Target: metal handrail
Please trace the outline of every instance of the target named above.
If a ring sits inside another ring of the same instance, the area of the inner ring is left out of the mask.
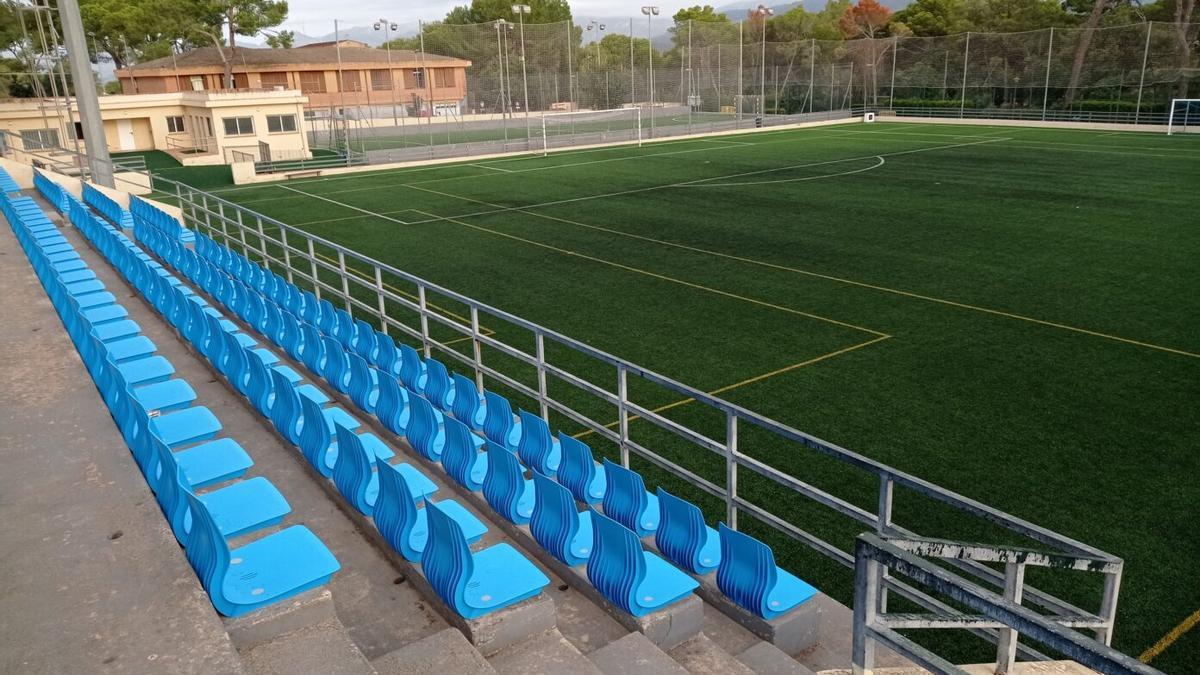
[[[855,556],[738,495],[737,482],[743,468],[886,535],[916,536],[893,522],[892,493],[898,485],[1066,554],[1103,562],[1104,590],[1099,612],[1089,613],[1047,593],[1026,586],[1027,599],[1059,615],[1077,616],[1105,643],[1111,638],[1123,562],[1115,556],[796,429],[524,319],[217,196],[170,179],[156,178],[161,185],[172,185],[186,223],[225,244],[251,254],[289,279],[307,282],[318,296],[333,295],[348,311],[375,316],[386,333],[394,329],[420,342],[427,357],[435,350],[474,372],[479,387],[487,376],[538,402],[544,418],[552,409],[602,437],[619,444],[622,465],[628,466],[631,452],[726,502],[726,523],[735,528],[741,511],[848,567],[855,566]],[[873,513],[739,451],[738,431],[743,422],[877,476],[879,482],[877,508]],[[629,400],[627,379],[631,376],[658,385],[725,414],[726,440],[715,440]],[[629,438],[628,426],[633,414],[725,459],[726,485],[718,485]],[[616,391],[611,391],[547,361],[545,348],[547,340],[616,369]],[[551,376],[618,408],[618,428],[610,428],[548,394],[547,379]],[[536,368],[538,384],[531,387],[483,361],[484,346]],[[483,333],[481,315],[532,333],[535,349],[531,353]],[[924,592],[897,579],[884,578],[880,607],[885,609],[887,590],[935,611],[948,611],[948,606]],[[1004,583],[991,567],[965,558],[946,562],[999,588]],[[428,301],[432,293],[467,306],[470,317],[452,321]],[[432,335],[430,327],[443,326],[473,344],[469,354],[460,353]],[[388,303],[417,314],[421,326],[417,329],[387,314]],[[415,286],[414,294],[401,293],[384,283],[384,275]],[[988,639],[1000,639],[1002,631],[989,626],[971,626],[970,630]],[[357,297],[352,290],[373,295],[372,302]],[[1043,656],[1032,650],[1021,651],[1032,659]]]
[[[915,664],[937,672],[964,673],[960,668],[896,631],[918,629],[999,628],[995,673],[1012,673],[1020,637],[1032,640],[1073,661],[1105,673],[1154,674],[1159,671],[1071,628],[1092,626],[1083,616],[1043,616],[1021,605],[1026,566],[1035,566],[1105,573],[1111,562],[1092,556],[1050,556],[1027,549],[965,544],[925,539],[892,539],[869,532],[858,537],[855,548],[855,593],[852,648],[852,672],[856,674],[873,672],[876,643],[884,645]],[[931,614],[886,612],[879,602],[885,571],[907,578],[977,614],[967,614],[951,609]],[[1006,582],[1001,596],[927,560],[922,555],[939,559],[955,558],[1004,563]]]

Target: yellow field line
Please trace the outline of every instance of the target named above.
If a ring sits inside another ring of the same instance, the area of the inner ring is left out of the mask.
[[[1200,609],[1198,609],[1165,635],[1156,643],[1139,656],[1139,660],[1145,663],[1149,663],[1195,626],[1200,623]]]
[[[877,336],[888,336],[885,333],[853,324],[757,299],[744,296],[665,275],[544,243],[534,240],[476,225],[451,217],[437,217],[440,219],[487,233],[555,251],[562,254],[584,259],[703,291],[776,310],[871,334]],[[416,186],[408,186],[414,189],[436,193],[436,191]],[[413,208],[413,212],[426,213]],[[435,217],[434,214],[425,214]]]
[[[890,338],[891,336],[883,335],[867,341],[765,373],[728,385],[706,392],[709,395],[716,396],[747,385],[752,384],[839,356],[874,344]],[[652,409],[651,413],[660,413],[695,401],[696,399],[689,397]],[[574,435],[577,440],[595,432],[589,429]],[[611,428],[619,424],[620,420],[603,425],[607,428]],[[642,418],[638,415],[634,415],[629,418],[630,422]]]
[[[654,238],[532,211],[521,210],[521,213],[634,239],[744,263],[835,282],[905,297],[1036,324],[1192,358],[1200,358],[1200,354],[1069,325],[1013,313],[859,281],[765,261]],[[427,188],[407,185],[411,188],[434,192]],[[467,197],[458,197],[464,200],[487,204]],[[442,195],[456,197],[450,194],[437,192]],[[414,212],[424,213],[413,208]]]

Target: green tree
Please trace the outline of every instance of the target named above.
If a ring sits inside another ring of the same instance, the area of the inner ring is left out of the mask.
[[[284,30],[268,34],[266,40],[268,46],[274,49],[285,48],[292,48],[294,45],[295,35],[294,31]]]
[[[971,28],[968,17],[968,9],[966,0],[916,0],[892,15],[892,25],[903,24],[913,35],[922,37],[933,36],[941,36],[965,32]],[[898,31],[890,30],[894,35]]]
[[[513,21],[519,19],[512,12],[513,0],[472,0],[470,5],[454,7],[447,15],[444,24],[481,24],[501,19]],[[524,16],[525,23],[535,24],[552,23],[571,19],[571,11],[567,0],[525,0],[520,4],[527,4],[531,9],[531,13]]]
[[[20,20],[15,0],[0,0],[0,52],[8,52],[16,55],[18,44],[22,38]]]

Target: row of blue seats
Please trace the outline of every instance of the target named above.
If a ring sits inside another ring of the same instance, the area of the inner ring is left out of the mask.
[[[127,231],[133,227],[133,219],[131,213],[122,207],[114,200],[92,185],[85,182],[82,189],[82,194],[84,202],[89,205],[111,222],[119,226]]]
[[[254,463],[233,438],[214,439],[222,425],[206,407],[192,405],[197,395],[184,379],[171,379],[174,369],[137,325],[32,199],[22,197],[4,202],[4,211],[52,301],[177,539],[184,545],[200,579],[218,610],[228,615],[243,614],[325,582],[337,567],[336,561],[304,527],[292,527],[232,551],[232,556],[225,540],[280,523],[291,507],[265,477],[238,481]],[[278,560],[304,554],[307,547],[323,551],[325,571],[303,585],[271,573]],[[208,551],[209,562],[201,565],[194,560],[193,552]],[[122,236],[126,247],[137,247]],[[216,488],[196,495],[201,488]]]
[[[487,533],[487,526],[454,500],[432,501],[437,485],[412,465],[390,463],[396,454],[373,433],[358,433],[360,422],[331,403],[321,390],[307,383],[289,367],[278,364],[278,356],[253,344],[241,344],[220,328],[223,318],[180,308],[185,300],[172,298],[162,279],[143,273],[130,280],[178,331],[227,379],[233,388],[248,398],[253,408],[270,420],[282,438],[299,447],[305,459],[323,476],[332,479],[339,492],[359,511],[372,517],[386,540],[408,560],[419,562],[431,583],[445,589],[445,595],[458,600],[463,616],[479,616],[540,593],[550,580],[510,545],[501,544],[472,553],[469,546]],[[77,225],[92,228],[85,217]],[[113,261],[124,274],[123,264]]]
[[[34,169],[34,187],[61,213],[65,213],[69,207],[66,199],[68,192],[56,183],[48,178],[39,170]]]
[[[6,172],[0,173],[0,194],[6,195],[18,193],[20,192],[20,188],[17,182]]]
[[[133,221],[144,220],[173,237],[186,244],[194,241],[194,233],[184,226],[175,218],[146,200],[132,195],[130,199],[129,210]]]
[[[570,565],[588,563],[588,576],[603,593],[607,588],[620,597],[609,598],[633,614],[642,614],[686,596],[697,585],[648,552],[630,563],[628,552],[642,549],[636,538],[655,532],[658,549],[678,565],[699,576],[718,569],[718,586],[736,602],[762,616],[775,616],[812,597],[816,590],[776,566],[768,546],[723,526],[717,532],[706,526],[699,508],[662,490],[648,494],[639,474],[608,461],[597,467],[586,444],[560,432],[555,439],[543,419],[522,410],[515,418],[508,400],[492,392],[479,393],[471,379],[450,372],[434,358],[421,359],[416,351],[357,319],[200,234],[196,240],[200,256],[180,245],[166,232],[148,227],[136,232],[154,241],[150,246],[246,321],[355,402],[432,461],[440,460],[452,478],[470,490],[480,490],[500,515],[517,524],[529,523],[534,537],[554,555]],[[591,509],[578,512],[574,500],[590,504],[602,501],[605,515]],[[625,593],[641,584],[646,592]],[[533,476],[526,480],[521,460]],[[655,597],[657,604],[637,600]],[[486,440],[470,432],[482,431]]]

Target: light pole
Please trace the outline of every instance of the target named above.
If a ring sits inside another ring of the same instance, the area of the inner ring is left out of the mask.
[[[773,9],[760,4],[754,11],[756,15],[760,17],[762,21],[762,40],[760,74],[760,104],[759,117],[760,121],[765,118],[765,67],[766,33],[767,19],[774,14]]]
[[[523,16],[531,13],[531,6],[522,4],[514,4],[512,7],[512,12],[518,15],[520,28],[521,52],[522,73],[523,85],[523,106],[525,115],[526,127],[526,137],[528,147],[532,147],[530,135],[529,106],[526,56],[525,47],[525,42],[523,26]]]
[[[601,69],[601,55],[600,46],[601,34],[606,28],[605,24],[594,21],[590,21],[586,28],[589,33],[593,33],[593,38],[595,49],[595,73],[599,73]],[[599,103],[597,95],[597,105]],[[592,81],[595,82],[595,76]],[[606,95],[607,93],[607,85],[606,87]]]
[[[661,9],[657,6],[641,6],[641,12],[647,17],[648,23],[648,54],[649,58],[648,71],[648,76],[650,119],[650,137],[653,138],[654,132],[654,89],[653,66],[652,27],[652,17],[659,15]]]
[[[383,30],[385,37],[385,47],[387,55],[388,75],[388,80],[393,114],[394,126],[399,124],[395,93],[395,84],[393,80],[393,75],[390,45],[390,32],[398,29],[398,25],[382,18],[374,24],[374,30],[378,31]]]

